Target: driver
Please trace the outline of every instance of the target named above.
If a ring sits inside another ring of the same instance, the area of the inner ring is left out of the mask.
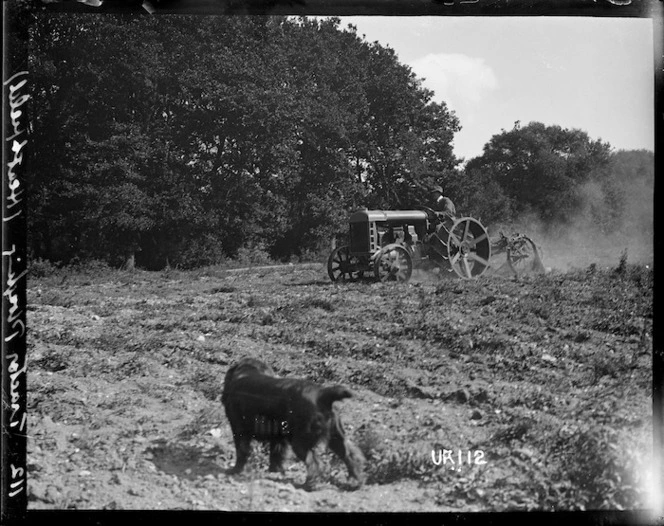
[[[456,217],[456,212],[455,207],[451,199],[445,196],[444,195],[443,188],[440,186],[434,186],[431,191],[432,198],[434,203],[432,207],[435,211],[440,212],[452,218]]]

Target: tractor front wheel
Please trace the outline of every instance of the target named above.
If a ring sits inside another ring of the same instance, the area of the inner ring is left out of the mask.
[[[355,281],[363,276],[363,271],[359,270],[360,262],[358,258],[351,255],[349,246],[341,246],[332,251],[328,259],[327,268],[329,277],[333,282],[342,281]]]
[[[382,282],[392,281],[401,282],[407,282],[410,278],[412,274],[413,266],[411,255],[406,248],[400,245],[391,245],[383,248],[376,256],[374,263],[374,272],[376,279]]]

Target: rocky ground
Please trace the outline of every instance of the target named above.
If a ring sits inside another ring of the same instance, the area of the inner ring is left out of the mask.
[[[409,284],[331,283],[322,264],[236,271],[214,268],[185,272],[61,271],[30,279],[28,292],[29,440],[29,509],[168,509],[306,511],[464,511],[616,509],[648,507],[652,445],[652,268],[615,262],[611,267],[596,266],[521,277],[486,275],[475,281],[416,274]],[[293,459],[284,474],[267,473],[265,450],[257,446],[246,474],[227,476],[236,454],[220,400],[223,377],[230,364],[244,355],[266,360],[279,374],[306,377],[322,383],[344,383],[357,395],[339,404],[349,435],[365,452],[367,483],[356,491],[347,484],[345,466],[325,452],[326,480],[316,492],[303,491],[304,466]]]

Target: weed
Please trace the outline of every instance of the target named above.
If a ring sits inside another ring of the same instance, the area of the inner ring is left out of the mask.
[[[488,352],[492,353],[496,352],[503,351],[509,348],[509,342],[505,338],[499,337],[486,337],[482,336],[473,341],[472,348],[476,351]]]
[[[82,274],[90,276],[96,276],[107,275],[111,271],[111,267],[104,261],[98,260],[86,260],[88,261],[83,261],[75,265],[75,270]]]
[[[258,307],[264,305],[265,302],[262,298],[255,295],[250,295],[246,302],[246,306],[249,307]]]
[[[587,331],[583,330],[578,330],[576,331],[571,331],[566,334],[566,338],[570,339],[576,343],[582,343],[591,340],[591,333]]]
[[[129,336],[113,331],[103,333],[92,341],[92,345],[102,351],[104,355],[109,356],[117,353],[117,352],[125,350],[130,340]]]
[[[555,401],[553,396],[547,392],[541,391],[533,391],[521,393],[518,396],[512,397],[507,402],[508,406],[515,407],[523,406],[531,410],[539,410],[548,411],[550,408],[555,406]]]
[[[436,467],[428,456],[423,453],[410,450],[404,451],[396,451],[389,454],[384,449],[374,460],[367,469],[367,483],[372,484],[388,484],[399,480],[408,479],[422,480],[433,476]]]
[[[547,320],[551,317],[550,309],[548,305],[538,305],[534,307],[533,306],[532,312],[534,315],[543,320]]]
[[[69,308],[73,306],[73,295],[64,291],[55,291],[48,291],[44,293],[41,297],[41,303],[44,305],[48,305]]]
[[[613,378],[619,378],[628,373],[631,368],[632,364],[623,352],[600,352],[593,355],[590,360],[590,365],[592,373],[592,382],[595,383],[603,377],[607,376]]]
[[[636,455],[627,454],[618,446],[616,432],[604,427],[595,427],[580,430],[570,437],[559,437],[550,452],[558,461],[556,470],[552,475],[552,480],[563,482],[567,480],[570,484],[560,496],[560,500],[557,504],[558,509],[619,509],[638,508],[642,503],[637,477],[640,472]]]
[[[385,448],[385,435],[380,433],[375,427],[364,424],[355,433],[356,440],[355,441],[367,460],[372,460],[381,454]]]
[[[595,319],[589,324],[589,328],[593,330],[623,336],[640,336],[642,332],[642,327],[627,309],[614,309],[612,310],[607,308],[603,311],[597,310],[594,316]]]
[[[33,367],[37,367],[44,370],[52,372],[57,372],[66,369],[69,365],[69,358],[71,357],[71,353],[60,348],[58,349],[51,348],[46,350],[39,358],[32,360],[31,365]]]
[[[628,251],[626,247],[622,252],[619,261],[619,263],[614,272],[620,276],[622,276],[626,273],[627,267],[627,259]]]
[[[627,276],[640,290],[647,291],[653,291],[653,283],[654,273],[652,268],[648,265],[640,266],[642,265],[630,265],[627,269]]]
[[[269,310],[264,310],[259,313],[259,320],[258,320],[261,325],[274,325],[278,319],[275,315],[273,311]]]
[[[309,297],[302,301],[301,307],[304,309],[309,309],[316,308],[330,312],[334,312],[335,308],[334,304],[328,300],[322,298],[316,297]]]
[[[490,440],[491,445],[492,444],[510,445],[514,441],[522,441],[533,428],[534,424],[533,420],[529,418],[519,418],[513,423],[503,427],[493,434]]]
[[[316,383],[323,383],[337,381],[338,379],[337,373],[331,365],[330,360],[324,359],[311,363],[307,370],[306,377]]]
[[[135,353],[133,356],[129,357],[123,361],[111,368],[112,372],[116,375],[120,377],[148,376],[151,364],[152,363],[149,359]]]
[[[383,368],[373,365],[369,365],[361,369],[357,369],[351,373],[348,377],[351,382],[369,389],[382,396],[394,397],[406,395],[409,388],[405,383],[394,378],[394,375],[390,374]]]

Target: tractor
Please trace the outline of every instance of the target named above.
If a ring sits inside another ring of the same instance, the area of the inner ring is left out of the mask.
[[[328,275],[332,281],[353,281],[370,276],[379,281],[407,282],[415,269],[430,270],[437,268],[453,273],[463,279],[476,279],[494,266],[490,262],[491,256],[505,251],[507,257],[504,264],[515,274],[528,270],[543,270],[539,252],[534,242],[525,235],[517,234],[510,237],[500,234],[498,238],[490,239],[486,229],[479,221],[471,217],[456,217],[424,207],[412,210],[376,210],[360,209],[351,214],[349,221],[349,244],[335,248],[329,256],[327,265]]]

